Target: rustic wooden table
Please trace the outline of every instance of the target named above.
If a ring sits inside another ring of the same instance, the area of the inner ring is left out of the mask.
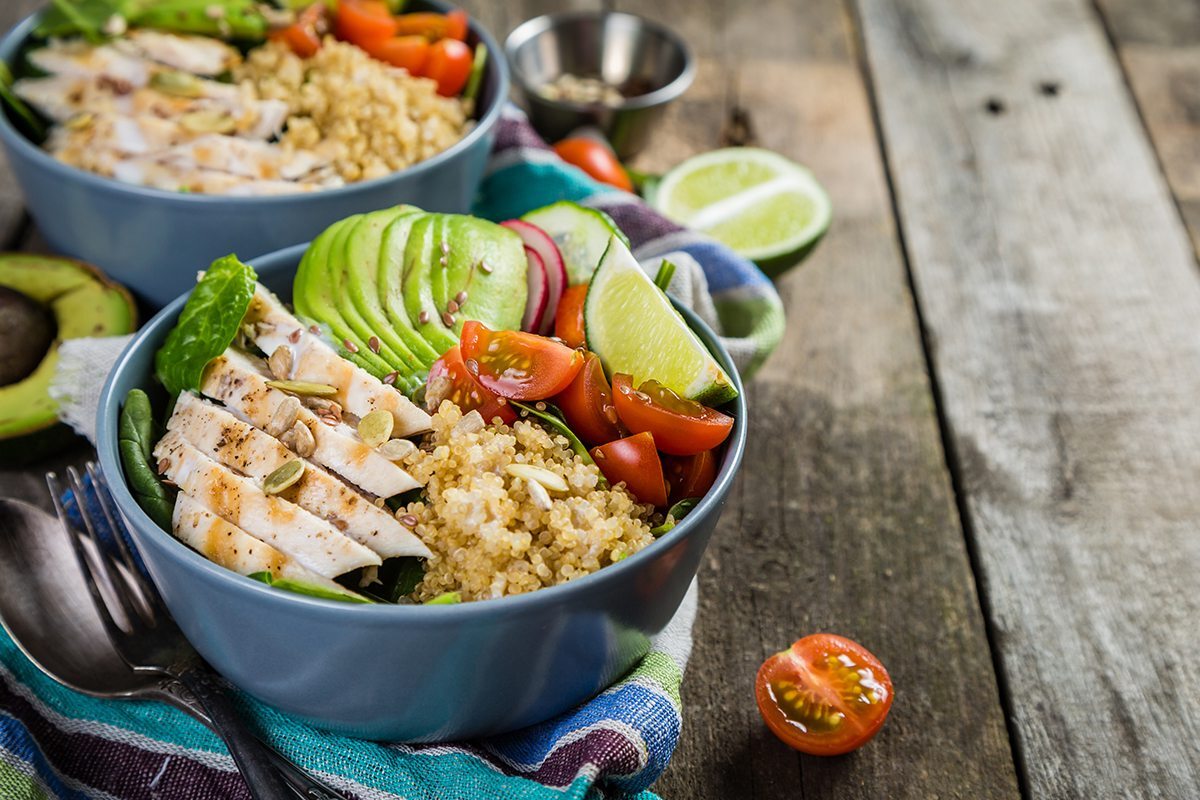
[[[834,197],[836,222],[813,258],[779,283],[790,316],[786,341],[748,389],[752,417],[745,466],[704,569],[695,649],[684,687],[685,727],[675,760],[655,789],[668,798],[1188,798],[1200,795],[1200,580],[1200,413],[1200,282],[1194,248],[1200,241],[1200,5],[1169,0],[764,0],[752,6],[729,0],[623,0],[612,5],[666,21],[686,35],[700,58],[698,79],[636,166],[657,171],[719,144],[759,143],[811,165]],[[751,686],[759,661],[804,633],[838,631],[869,645],[889,666],[897,691],[891,717],[876,741],[851,756],[825,760],[796,755],[772,738],[757,717]],[[5,170],[0,175],[0,240],[10,249],[41,247]],[[499,34],[561,2],[468,3]],[[42,499],[41,466],[33,470],[0,469],[0,494]],[[34,2],[10,0],[0,7],[0,30]]]

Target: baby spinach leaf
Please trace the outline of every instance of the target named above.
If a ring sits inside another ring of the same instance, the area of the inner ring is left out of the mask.
[[[371,600],[347,589],[338,590],[323,586],[286,578],[275,578],[270,571],[259,571],[246,576],[254,580],[264,583],[274,588],[295,593],[319,598],[345,602],[364,604],[372,604]]]
[[[668,511],[667,520],[662,524],[651,529],[651,534],[657,538],[669,531],[681,520],[700,502],[701,498],[685,498],[672,505]]]
[[[153,412],[148,396],[141,389],[132,389],[127,395],[119,417],[118,449],[129,486],[138,504],[156,524],[167,531],[171,531],[174,498],[160,480],[153,465],[151,456],[154,434]]]
[[[371,594],[391,603],[396,603],[413,592],[424,577],[424,560],[413,555],[388,559],[379,568],[377,575],[379,585],[373,584],[369,588]]]
[[[253,269],[231,254],[213,262],[188,298],[175,328],[169,333],[163,346],[155,356],[156,375],[173,398],[183,391],[199,389],[204,369],[210,361],[226,349],[237,335],[255,289],[256,275]]]

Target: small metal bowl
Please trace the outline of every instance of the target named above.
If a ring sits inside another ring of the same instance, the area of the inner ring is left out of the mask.
[[[667,104],[681,95],[691,85],[695,70],[694,59],[685,42],[672,30],[634,14],[597,11],[572,11],[539,16],[524,22],[509,35],[505,47],[516,81],[526,98],[532,124],[542,136],[553,142],[584,126],[595,126],[605,134],[619,157],[628,158],[643,149]],[[565,74],[599,79],[619,90],[626,99],[617,106],[552,99],[541,92],[542,87]]]

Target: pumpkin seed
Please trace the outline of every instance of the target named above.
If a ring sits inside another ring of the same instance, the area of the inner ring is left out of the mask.
[[[152,75],[149,82],[150,87],[165,94],[181,97],[196,98],[203,96],[203,82],[193,74],[177,70],[163,70]]]
[[[303,476],[305,469],[304,460],[294,459],[286,463],[268,475],[264,482],[263,491],[269,495],[278,494],[296,483]]]
[[[319,383],[287,380],[274,380],[265,382],[267,385],[293,395],[304,396],[329,397],[337,394],[337,389],[333,386]]]
[[[364,443],[371,447],[377,447],[390,440],[394,425],[394,418],[390,411],[383,409],[377,409],[370,412],[361,418],[357,428],[359,436]]]
[[[535,482],[546,489],[565,493],[570,488],[563,477],[545,468],[527,464],[514,463],[505,467],[505,471],[510,475],[521,478],[530,482]]]
[[[230,134],[236,131],[237,127],[236,121],[230,114],[209,109],[189,112],[180,117],[179,124],[188,132],[200,134],[207,133]]]
[[[415,452],[417,448],[415,444],[409,440],[405,439],[390,439],[378,447],[380,455],[392,461],[400,461]]]
[[[280,345],[271,354],[268,360],[268,365],[271,373],[277,380],[286,380],[290,379],[293,365],[293,355],[291,349],[284,345]]]

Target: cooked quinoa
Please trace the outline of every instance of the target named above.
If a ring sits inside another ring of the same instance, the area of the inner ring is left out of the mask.
[[[320,50],[309,60],[298,57],[283,43],[270,42],[251,51],[235,73],[238,80],[252,84],[263,98],[286,101],[290,111],[281,141],[285,149],[313,151],[331,159],[334,169],[347,183],[381,177],[438,154],[460,140],[468,129],[468,102],[436,94],[436,81],[418,77],[374,59],[358,47],[327,37]]]
[[[455,404],[445,400],[433,417],[433,430],[419,450],[408,457],[405,466],[416,480],[426,484],[424,501],[410,503],[403,512],[417,518],[415,532],[433,552],[414,597],[422,602],[449,591],[459,591],[465,601],[528,592],[590,574],[654,542],[647,520],[653,507],[638,504],[623,487],[600,488],[601,473],[574,453],[563,436],[552,434],[533,421],[521,420],[509,425],[483,425],[478,413],[465,417]],[[525,479],[508,473],[511,465],[530,465],[548,470],[567,482],[567,492],[540,492]]]

